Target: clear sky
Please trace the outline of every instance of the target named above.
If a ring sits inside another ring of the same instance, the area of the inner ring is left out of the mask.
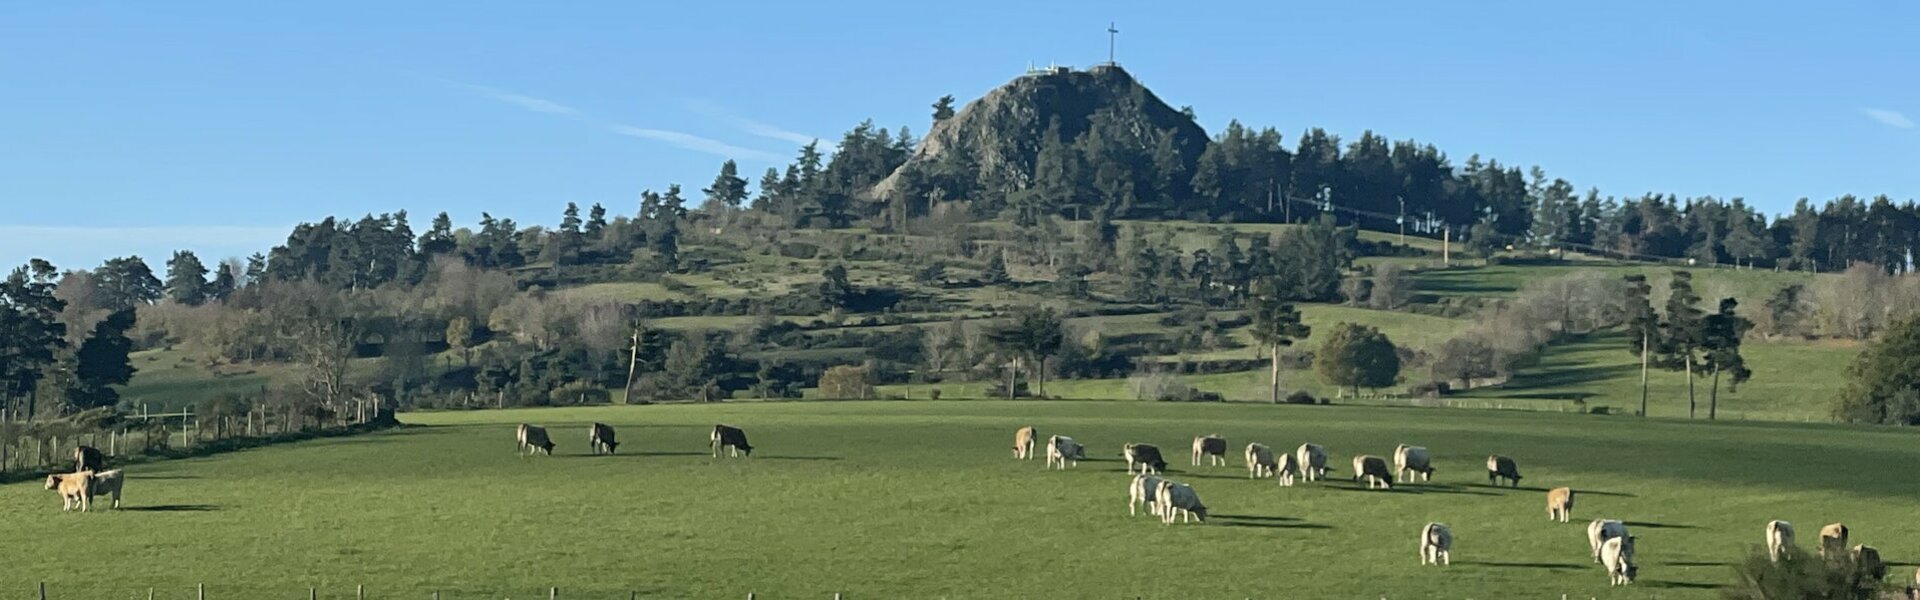
[[[420,228],[439,210],[468,225],[484,210],[528,224],[556,222],[565,202],[604,203],[616,214],[634,211],[639,191],[677,181],[697,196],[725,157],[738,158],[751,180],[816,135],[830,144],[860,119],[925,132],[932,100],[945,93],[969,100],[1019,74],[1029,63],[1086,66],[1106,58],[1108,21],[1118,22],[1119,61],[1172,105],[1192,105],[1210,131],[1232,119],[1285,132],[1290,146],[1305,127],[1321,126],[1350,140],[1364,130],[1436,144],[1459,164],[1472,153],[1545,170],[1604,193],[1740,196],[1774,213],[1803,196],[1820,199],[1846,193],[1920,199],[1920,69],[1920,4],[1891,0],[1775,6],[1751,2],[968,2],[964,3],[822,2],[263,2],[0,2],[0,265],[42,255],[65,267],[89,267],[110,256],[140,253],[159,269],[172,248],[193,248],[209,261],[267,249],[296,222],[408,209]]]

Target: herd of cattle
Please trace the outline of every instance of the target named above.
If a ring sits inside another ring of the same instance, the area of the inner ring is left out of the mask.
[[[1208,510],[1192,486],[1162,477],[1167,465],[1158,446],[1128,442],[1122,446],[1122,457],[1132,478],[1128,490],[1129,515],[1135,515],[1142,506],[1165,524],[1207,520]],[[1293,486],[1296,480],[1315,481],[1326,479],[1328,454],[1324,446],[1304,442],[1292,453],[1276,453],[1266,444],[1249,443],[1242,454],[1250,478],[1275,478],[1281,486]],[[1587,536],[1593,562],[1603,565],[1611,586],[1631,584],[1639,573],[1634,556],[1636,536],[1630,534],[1624,520],[1598,519],[1588,523]],[[1392,472],[1383,457],[1363,454],[1352,458],[1353,481],[1366,483],[1368,489],[1391,489],[1394,483],[1414,481],[1429,482],[1435,471],[1427,448],[1401,444],[1394,449]],[[1821,528],[1819,553],[1824,560],[1848,555],[1864,574],[1877,580],[1884,579],[1888,567],[1874,547],[1859,544],[1847,549],[1849,531],[1845,524],[1835,523]],[[1421,527],[1418,536],[1420,565],[1449,565],[1454,536],[1446,523],[1430,522]],[[1064,470],[1085,459],[1085,447],[1069,436],[1053,435],[1045,441],[1046,468]],[[1228,442],[1217,434],[1193,438],[1190,465],[1226,466]],[[1777,563],[1793,559],[1793,529],[1789,522],[1776,520],[1766,524],[1765,537],[1770,559]],[[1491,454],[1485,461],[1489,486],[1504,483],[1517,488],[1521,478],[1516,461],[1509,457]],[[1570,487],[1558,487],[1547,491],[1546,510],[1549,521],[1570,522],[1576,493]],[[1033,426],[1017,429],[1012,452],[1016,459],[1031,459],[1040,434]],[[1920,570],[1916,570],[1914,596],[1920,599]]]
[[[1158,446],[1131,442],[1121,448],[1131,480],[1127,490],[1130,516],[1144,508],[1165,523],[1205,521],[1209,510],[1191,485],[1162,477],[1167,464]],[[105,470],[102,452],[86,445],[74,450],[75,472],[48,475],[46,489],[59,491],[65,510],[89,511],[94,496],[111,496],[113,508],[119,508],[125,478],[122,470]],[[1294,452],[1277,454],[1266,444],[1249,443],[1242,454],[1250,478],[1276,478],[1280,486],[1293,486],[1296,481],[1320,481],[1327,477],[1328,450],[1319,444],[1303,443]],[[1611,586],[1631,584],[1639,573],[1634,557],[1636,539],[1622,520],[1598,519],[1588,523],[1587,536],[1593,561],[1603,565]],[[1368,489],[1390,489],[1395,482],[1430,481],[1435,471],[1427,448],[1402,444],[1395,448],[1391,473],[1384,458],[1363,453],[1352,458],[1353,481],[1364,481]],[[1849,528],[1840,522],[1820,529],[1819,554],[1824,560],[1848,555],[1863,573],[1879,581],[1888,571],[1876,548],[1862,544],[1848,548]],[[1418,543],[1420,565],[1449,565],[1454,536],[1448,524],[1430,521],[1419,530]],[[1045,468],[1065,470],[1085,459],[1085,447],[1069,436],[1050,435],[1045,446]],[[1765,525],[1765,543],[1770,560],[1777,563],[1794,559],[1794,528],[1789,522],[1774,519]],[[709,437],[714,458],[726,447],[730,457],[751,456],[753,448],[742,428],[716,424]],[[1190,465],[1226,466],[1228,442],[1216,434],[1193,439]],[[544,427],[520,423],[516,435],[520,454],[551,453],[556,445]],[[1570,487],[1557,487],[1547,491],[1546,508],[1548,520],[1569,523],[1576,495]],[[1490,455],[1485,462],[1489,486],[1505,482],[1516,489],[1522,477],[1511,457]],[[593,454],[612,454],[619,444],[612,426],[595,422],[589,427],[588,438]],[[1033,426],[1017,429],[1012,452],[1016,459],[1031,460],[1039,434]],[[1920,599],[1920,570],[1916,570],[1913,596]]]

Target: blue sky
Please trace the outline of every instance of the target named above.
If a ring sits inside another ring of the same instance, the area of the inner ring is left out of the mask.
[[[751,175],[790,156],[804,138],[833,139],[863,118],[925,132],[932,100],[947,93],[967,101],[1019,74],[1029,62],[1083,66],[1105,59],[1108,20],[1119,22],[1119,61],[1171,104],[1194,106],[1209,131],[1232,119],[1282,130],[1290,145],[1304,127],[1321,126],[1350,140],[1364,130],[1436,144],[1459,163],[1472,153],[1530,166],[1610,194],[1737,195],[1777,213],[1802,196],[1825,198],[1844,193],[1920,198],[1920,44],[1911,35],[1920,5],[1886,0],[1783,8],[1748,2],[1460,3],[1313,2],[1177,3],[1155,2],[785,3],[673,2],[0,2],[0,264],[42,255],[72,268],[113,256],[139,253],[157,265],[175,248],[192,248],[209,260],[266,249],[297,222],[407,208],[420,226],[442,209],[468,225],[484,210],[529,223],[553,223],[568,200],[632,213],[640,190],[677,182],[697,191],[730,155]]]

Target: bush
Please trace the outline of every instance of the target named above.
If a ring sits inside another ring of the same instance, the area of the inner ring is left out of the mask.
[[[575,404],[601,404],[610,402],[610,395],[607,390],[589,382],[581,381],[575,381],[549,391],[549,402],[554,405]]]
[[[1154,370],[1137,373],[1128,379],[1128,386],[1136,399],[1156,401],[1191,401],[1199,394],[1174,373]]]
[[[1313,405],[1318,403],[1315,397],[1311,394],[1303,390],[1290,393],[1284,398],[1284,402],[1288,404],[1294,404]]]
[[[1826,559],[1807,554],[1798,548],[1789,548],[1789,558],[1778,563],[1771,561],[1765,548],[1756,546],[1748,552],[1746,559],[1735,569],[1737,575],[1735,583],[1723,593],[1724,597],[1734,600],[1759,600],[1780,598],[1850,600],[1873,600],[1879,598],[1886,587],[1880,580],[1884,573],[1884,565],[1880,567],[1880,573],[1867,572],[1847,554]]]
[[[1431,381],[1429,382],[1421,383],[1411,386],[1408,391],[1413,395],[1423,397],[1437,397],[1445,395],[1450,392],[1450,384],[1444,381]]]
[[[939,388],[934,388],[929,391],[929,399],[933,400],[937,400],[941,399],[942,392]]]
[[[831,399],[871,399],[876,397],[876,391],[869,379],[870,369],[866,366],[840,365],[827,369],[820,377],[818,387],[820,397]]]

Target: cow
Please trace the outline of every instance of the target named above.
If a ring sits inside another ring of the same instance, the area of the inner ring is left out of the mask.
[[[1849,528],[1842,523],[1833,523],[1825,526],[1820,530],[1820,545],[1819,552],[1823,559],[1832,560],[1837,558],[1846,551],[1849,534]]]
[[[117,469],[109,471],[95,473],[92,477],[91,496],[109,496],[111,500],[111,507],[115,509],[120,508],[122,492],[125,478],[122,470]]]
[[[1157,515],[1161,513],[1157,492],[1159,485],[1164,479],[1154,475],[1142,473],[1132,478],[1129,488],[1129,516],[1137,515],[1137,508],[1145,508],[1152,514]]]
[[[1301,471],[1307,481],[1325,480],[1327,471],[1327,453],[1323,446],[1311,443],[1304,443],[1297,449],[1296,453]]]
[[[1794,531],[1791,523],[1780,520],[1772,520],[1767,523],[1765,529],[1765,539],[1770,561],[1778,563],[1791,557],[1791,552],[1794,547]]]
[[[97,472],[103,470],[105,466],[104,455],[97,449],[89,446],[81,445],[74,448],[75,471],[92,471]]]
[[[1177,517],[1184,522],[1194,519],[1204,523],[1208,514],[1207,509],[1191,486],[1162,479],[1156,494],[1162,510],[1161,515],[1164,524],[1172,524]]]
[[[1592,521],[1588,528],[1588,534],[1592,560],[1596,563],[1600,563],[1602,547],[1607,540],[1628,536],[1627,528],[1623,522],[1618,520],[1602,519]]]
[[[522,423],[518,426],[517,435],[519,450],[523,455],[530,454],[535,451],[541,451],[550,456],[555,445],[550,439],[545,428]]]
[[[1920,569],[1916,569],[1914,580],[1914,585],[1909,590],[1910,600],[1920,600]]]
[[[1296,456],[1291,453],[1283,453],[1277,456],[1279,464],[1276,470],[1276,478],[1281,486],[1292,486],[1298,478],[1302,477],[1302,470]]]
[[[1227,441],[1216,434],[1194,438],[1192,450],[1192,466],[1200,466],[1204,455],[1209,466],[1226,465],[1225,453],[1227,449]]]
[[[1273,476],[1278,466],[1274,454],[1268,446],[1258,443],[1251,443],[1244,449],[1244,457],[1251,478],[1257,478]]]
[[[1062,471],[1068,468],[1070,462],[1077,467],[1077,461],[1084,458],[1084,447],[1070,437],[1055,435],[1050,437],[1047,450],[1047,468],[1052,468],[1056,463]]]
[[[1498,480],[1503,478],[1509,481],[1512,487],[1517,487],[1521,476],[1518,472],[1516,463],[1510,458],[1498,455],[1490,455],[1487,460],[1488,477],[1490,486],[1497,486]]]
[[[1868,580],[1877,584],[1883,580],[1887,573],[1887,566],[1881,557],[1877,549],[1871,546],[1861,545],[1855,545],[1851,550],[1851,555],[1857,567],[1857,572]]]
[[[1026,426],[1017,430],[1013,447],[1013,454],[1016,459],[1030,460],[1038,431],[1033,426]]]
[[[1607,540],[1602,548],[1602,562],[1609,576],[1610,586],[1625,585],[1631,584],[1637,576],[1637,566],[1633,561],[1635,537],[1629,536]]]
[[[1123,446],[1123,458],[1127,461],[1128,473],[1132,475],[1137,466],[1141,474],[1152,473],[1157,474],[1164,473],[1166,464],[1158,447],[1152,444],[1138,443],[1128,443]]]
[[[1546,509],[1549,519],[1563,523],[1569,522],[1570,517],[1574,504],[1574,491],[1568,487],[1561,487],[1550,490],[1547,495]]]
[[[729,425],[719,424],[714,427],[710,435],[710,443],[713,457],[718,458],[722,447],[728,448],[729,456],[736,457],[743,455],[750,457],[753,447],[749,442],[743,430]]]
[[[1435,470],[1431,465],[1430,454],[1426,448],[1401,444],[1397,446],[1394,454],[1395,474],[1396,481],[1411,481],[1414,474],[1419,474],[1422,482],[1428,481]]]
[[[1385,459],[1372,455],[1358,455],[1353,458],[1354,481],[1366,481],[1369,489],[1381,488],[1386,489],[1392,489],[1392,479],[1388,471]]]
[[[1450,551],[1453,539],[1450,529],[1445,523],[1429,522],[1422,530],[1420,537],[1420,549],[1421,565],[1450,565]]]
[[[614,454],[619,443],[616,439],[615,431],[611,426],[596,422],[591,425],[589,439],[593,453],[597,455],[604,451],[608,455]]]
[[[45,486],[47,490],[57,490],[63,501],[63,511],[68,511],[77,507],[83,512],[90,511],[94,480],[92,472],[83,471],[67,474],[49,474]]]

